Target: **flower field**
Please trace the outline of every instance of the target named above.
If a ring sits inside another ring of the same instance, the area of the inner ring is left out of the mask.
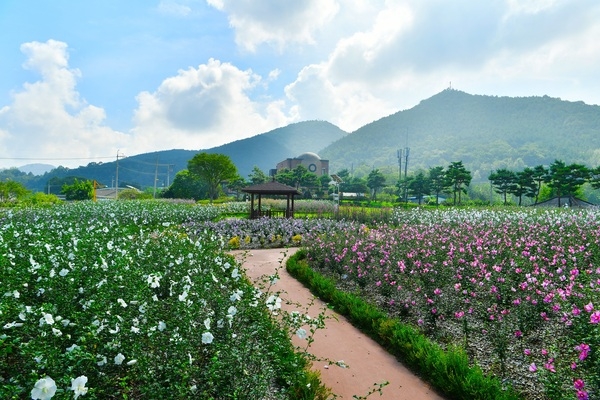
[[[504,211],[455,209],[428,211],[395,211],[389,225],[346,229],[334,235],[312,234],[305,238],[310,266],[338,280],[340,287],[359,293],[387,310],[390,315],[413,324],[442,344],[463,347],[472,359],[486,371],[501,377],[530,399],[587,399],[600,398],[600,215],[597,211],[546,210]]]
[[[209,229],[198,229],[190,236],[181,226],[186,222],[203,223],[216,217],[220,209],[161,202],[121,202],[89,203],[85,202],[40,209],[5,211],[0,217],[0,399],[50,399],[169,398],[238,399],[289,398],[294,385],[303,378],[306,360],[294,354],[287,330],[269,316],[278,309],[277,293],[264,293],[246,280],[240,267],[224,252],[224,241]]]

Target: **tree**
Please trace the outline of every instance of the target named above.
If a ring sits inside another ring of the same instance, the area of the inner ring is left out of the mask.
[[[248,175],[250,182],[252,185],[261,184],[267,182],[269,178],[268,177],[258,166],[254,166],[252,170],[251,174]]]
[[[514,172],[504,168],[498,169],[494,172],[490,173],[488,178],[497,193],[503,196],[504,204],[505,206],[507,203],[507,194],[512,193],[517,189],[517,174]]]
[[[190,174],[203,182],[207,184],[209,198],[211,202],[218,197],[219,190],[221,183],[234,179],[238,176],[237,168],[228,155],[220,154],[203,153],[197,153],[192,159],[188,161],[188,170]]]
[[[516,185],[512,193],[513,194],[518,197],[519,200],[518,205],[520,206],[522,202],[522,196],[524,195],[527,197],[533,198],[537,196],[538,191],[538,187],[534,179],[535,171],[530,168],[526,168],[522,171],[516,173]]]
[[[375,200],[378,189],[384,186],[385,182],[385,178],[383,174],[377,169],[373,169],[369,174],[367,178],[367,186],[372,190],[373,196],[373,200]]]
[[[446,177],[446,173],[443,166],[437,166],[429,169],[429,182],[431,193],[435,194],[436,198],[436,205],[439,205],[439,195],[444,192],[448,190],[449,186]]]
[[[538,203],[541,190],[542,184],[548,180],[548,176],[549,172],[543,165],[538,165],[533,168],[533,172],[532,177],[533,180],[537,185],[534,204]]]
[[[166,198],[189,199],[200,199],[208,196],[208,188],[205,182],[201,181],[189,173],[187,169],[178,172],[175,176],[171,185],[167,190],[162,193],[162,197]]]
[[[0,182],[0,201],[18,200],[22,198],[29,193],[29,192],[24,185],[15,181],[9,180],[5,182]]]
[[[247,182],[245,180],[242,176],[239,175],[235,178],[230,180],[228,186],[228,188],[236,193],[236,200],[238,200],[240,196],[240,190],[247,186]]]
[[[65,195],[66,200],[92,200],[94,193],[94,186],[93,181],[89,180],[82,180],[74,179],[74,183],[70,185],[66,184],[61,187],[61,193]]]
[[[472,177],[471,172],[466,169],[463,164],[461,160],[457,162],[451,162],[450,166],[447,168],[446,177],[447,185],[451,188],[454,198],[454,204],[459,204],[461,203],[461,192],[466,193],[466,189],[470,184]],[[457,202],[457,193],[458,195],[458,203]]]
[[[410,193],[416,197],[419,205],[422,203],[423,196],[430,194],[430,183],[428,178],[423,171],[419,171],[417,174],[409,178],[407,188]]]
[[[548,185],[554,192],[558,199],[558,206],[561,207],[561,197],[567,195],[574,196],[577,191],[590,177],[590,170],[582,164],[574,164],[566,165],[562,160],[556,160],[550,165],[549,172]]]
[[[591,185],[593,189],[600,189],[600,166],[597,167],[590,170],[590,176],[589,180]]]

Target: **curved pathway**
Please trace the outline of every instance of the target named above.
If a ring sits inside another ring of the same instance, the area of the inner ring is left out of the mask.
[[[314,341],[308,350],[312,354],[320,359],[343,362],[349,368],[343,368],[335,364],[331,365],[326,361],[315,361],[312,368],[320,371],[322,382],[334,392],[340,399],[351,399],[355,396],[365,396],[383,382],[390,382],[378,393],[373,393],[369,398],[387,400],[417,400],[422,399],[445,400],[430,387],[411,372],[373,340],[356,329],[342,316],[328,309],[325,329],[318,329],[314,336]],[[232,252],[238,260],[243,261],[243,267],[250,279],[257,281],[262,277],[273,274],[285,261],[284,257],[291,256],[297,249],[259,249],[261,250],[237,251]],[[272,291],[281,291],[282,303],[286,301],[309,305],[314,298],[310,291],[288,274],[285,268],[280,268],[279,278]],[[327,306],[317,298],[307,312],[312,316],[316,316]],[[306,340],[301,341],[295,334],[293,340],[295,345],[306,346]],[[285,306],[289,312],[299,307]],[[305,309],[297,310],[306,313]]]

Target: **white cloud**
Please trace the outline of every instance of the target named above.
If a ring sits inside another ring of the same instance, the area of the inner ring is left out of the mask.
[[[67,47],[65,43],[53,40],[45,42],[30,42],[22,45],[21,50],[27,57],[24,67],[40,74],[42,79],[32,83],[25,83],[22,90],[12,94],[12,103],[0,109],[0,158],[24,158],[51,159],[50,163],[74,167],[87,164],[91,158],[108,156],[116,152],[117,148],[128,142],[127,136],[103,125],[105,114],[103,109],[86,103],[80,96],[76,89],[76,82],[81,73],[75,69],[69,69]],[[13,160],[5,160],[1,163],[13,167],[17,162]],[[83,160],[65,160],[78,157]],[[21,163],[36,162],[32,160]]]
[[[295,43],[310,44],[315,42],[314,37],[315,33],[324,27],[336,14],[340,7],[335,0],[316,0],[294,1],[266,0],[262,1],[248,0],[206,0],[209,4],[219,10],[227,13],[231,27],[235,29],[236,44],[249,51],[255,51],[257,46],[264,43],[272,45],[280,50],[289,43]]]
[[[191,149],[207,149],[264,132],[292,121],[282,112],[283,104],[279,101],[273,101],[268,99],[264,102],[253,101],[249,94],[258,87],[262,78],[248,70],[243,71],[228,63],[224,63],[211,58],[206,64],[180,71],[177,75],[164,80],[154,93],[144,92],[137,96],[139,105],[134,118],[136,124],[135,133],[137,145],[142,148],[165,149],[171,148],[175,145]]]
[[[158,6],[158,10],[162,13],[182,17],[188,16],[192,11],[191,7],[187,5],[178,3],[178,2],[171,0],[161,0]]]
[[[596,39],[600,33],[597,21],[600,16],[600,6],[587,0],[577,5],[561,0],[518,1],[483,3],[464,0],[452,2],[434,0],[428,1],[387,1],[370,20],[371,24],[339,38],[326,60],[304,67],[295,80],[286,87],[287,98],[295,103],[295,109],[300,119],[326,119],[347,130],[352,130],[389,114],[412,106],[447,87],[451,80],[456,88],[476,94],[539,95],[574,91],[582,96],[584,81],[596,82],[592,72],[600,63],[600,43]],[[353,15],[344,8],[344,17]],[[583,71],[588,71],[581,76],[576,76]],[[373,14],[366,12],[365,17]]]

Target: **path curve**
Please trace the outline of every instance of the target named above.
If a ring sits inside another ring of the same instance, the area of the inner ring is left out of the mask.
[[[355,396],[366,396],[378,383],[389,382],[382,390],[382,395],[375,393],[368,398],[386,400],[418,400],[422,399],[443,400],[430,386],[421,380],[373,340],[355,328],[342,316],[328,309],[326,314],[336,317],[326,319],[326,327],[317,331],[314,337],[315,341],[309,349],[310,353],[320,358],[335,361],[343,360],[349,367],[344,369],[336,365],[329,365],[324,361],[316,361],[312,368],[321,372],[321,381],[341,399],[351,399]],[[273,274],[297,249],[261,249],[231,252],[237,259],[243,261],[243,267],[251,280],[256,281],[265,276]],[[274,291],[283,291],[282,299],[295,303],[309,304],[314,297],[311,292],[289,274],[284,268],[280,268],[279,273],[280,279],[273,288]],[[318,299],[308,311],[311,316],[318,316],[325,304]],[[295,345],[306,345],[306,340],[302,342],[294,334],[293,341]],[[293,311],[296,307],[287,309]]]

